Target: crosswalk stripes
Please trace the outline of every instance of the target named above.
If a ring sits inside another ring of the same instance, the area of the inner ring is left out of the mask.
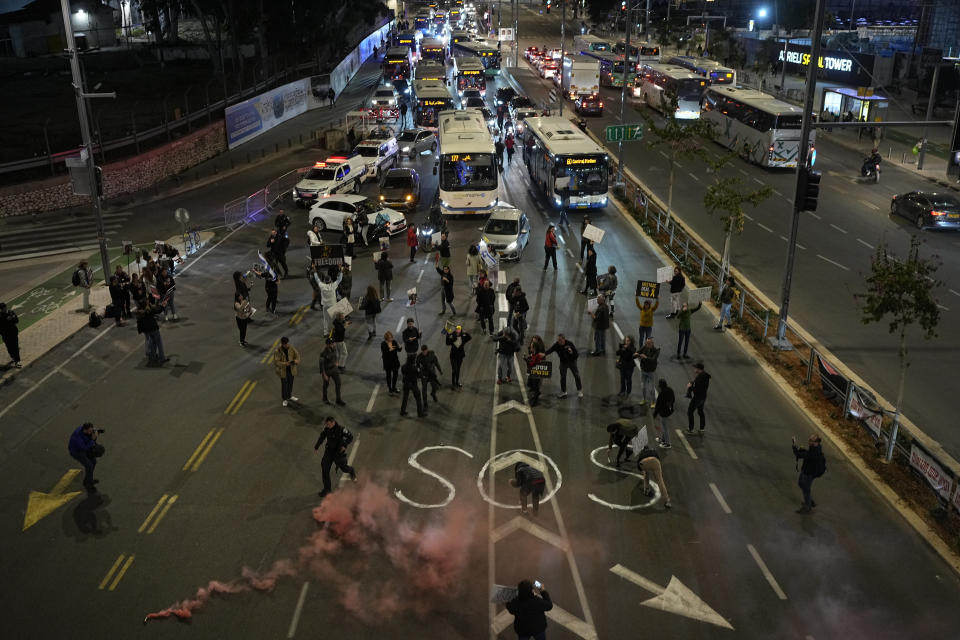
[[[65,252],[79,249],[96,248],[98,244],[95,218],[91,215],[41,224],[27,223],[6,225],[0,233],[0,259],[39,253]],[[110,244],[118,244],[119,240],[111,237],[119,234],[124,222],[133,215],[132,211],[104,213],[104,231]]]

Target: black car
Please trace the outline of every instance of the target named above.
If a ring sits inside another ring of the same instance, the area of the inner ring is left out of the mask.
[[[485,108],[485,103],[482,97],[469,97],[464,100],[463,108],[476,108],[480,109]]]
[[[578,114],[591,114],[602,115],[603,109],[603,100],[599,95],[595,94],[591,95],[579,95],[575,102],[575,109]]]
[[[916,191],[893,196],[891,203],[891,214],[898,215],[910,220],[921,230],[926,228],[939,229],[960,229],[960,199],[951,194],[934,192],[922,192]]]
[[[495,105],[506,104],[517,95],[516,91],[511,87],[502,87],[497,90],[496,95]]]
[[[519,108],[533,108],[534,106],[531,100],[525,96],[519,95],[510,99],[508,104],[511,112],[515,111]]]

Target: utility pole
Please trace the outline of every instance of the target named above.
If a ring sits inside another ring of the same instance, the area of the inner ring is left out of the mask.
[[[560,71],[561,75],[560,90],[558,93],[558,115],[563,116],[563,85],[562,78],[563,68],[565,61],[565,0],[560,0],[561,4],[561,58]]]
[[[646,4],[646,8],[644,30],[644,38],[647,42],[651,42],[649,30],[649,26],[651,7],[651,0],[647,0]]]
[[[519,9],[518,4],[519,0],[512,0],[514,23],[514,67],[519,67],[519,50],[518,27],[518,17]]]
[[[631,65],[630,54],[630,41],[631,21],[630,16],[632,9],[631,0],[628,0],[625,13],[625,40],[624,59],[623,84],[621,93],[620,116],[620,122],[624,123],[625,105],[627,97],[628,71]],[[617,184],[623,184],[623,169],[624,159],[623,155],[624,149],[622,138],[618,143],[618,173]]]
[[[934,68],[933,75],[925,118],[925,121],[931,121],[935,105],[937,88],[939,77],[941,60],[938,60]],[[917,169],[922,170],[925,157],[925,151],[927,143],[927,139],[928,129],[926,123],[922,131],[922,135],[920,147],[917,159]]]
[[[825,9],[825,0],[817,0],[814,21],[814,27],[811,37],[810,63],[807,68],[806,88],[798,153],[797,172],[790,237],[788,244],[777,333],[776,337],[771,339],[774,348],[788,350],[792,348],[785,336],[787,327],[790,297],[798,234],[799,221],[804,199],[800,191],[802,177],[806,171],[809,158],[809,138],[812,126],[812,115],[818,67],[817,63],[821,49],[821,41]]]
[[[789,37],[785,37],[784,41],[783,58],[781,65],[781,78],[780,85],[782,93],[785,93],[785,78],[787,59],[789,48]]]
[[[72,76],[72,83],[76,100],[83,150],[86,155],[85,159],[91,199],[94,207],[100,256],[105,282],[111,274],[103,223],[101,196],[97,178],[97,170],[93,150],[86,101],[91,98],[116,98],[115,92],[107,93],[86,93],[80,66],[79,57],[71,25],[69,0],[61,0],[61,9]]]

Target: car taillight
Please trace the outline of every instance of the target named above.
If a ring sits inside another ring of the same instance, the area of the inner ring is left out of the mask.
[[[931,211],[930,214],[931,216],[938,217],[946,216],[948,212],[942,211]]]
[[[601,109],[603,106],[603,102],[599,102],[599,105],[598,105]]]

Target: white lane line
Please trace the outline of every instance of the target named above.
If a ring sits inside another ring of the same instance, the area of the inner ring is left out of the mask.
[[[958,292],[952,289],[949,289],[949,292],[956,296],[960,297],[960,292]]]
[[[287,638],[290,639],[294,638],[308,589],[310,583],[305,581],[301,588],[300,594],[289,626]]]
[[[825,261],[846,271],[849,271],[849,268],[826,257],[820,254],[816,256]]]
[[[568,256],[574,259],[575,255],[570,249],[571,248],[566,248],[565,250]]]
[[[812,212],[807,211],[808,214],[818,220],[822,219],[823,218],[819,215]],[[790,203],[793,204],[793,200],[789,200]]]
[[[374,405],[378,392],[380,384],[376,384],[371,394],[370,398],[366,407],[366,413],[370,413]]]
[[[745,213],[743,214],[745,218],[751,221],[754,221],[754,218],[748,214]]]
[[[420,283],[425,271],[424,269],[421,269],[419,273],[418,277],[416,281],[418,284]]]
[[[857,238],[857,242],[870,249],[874,249],[875,247],[869,243],[859,238]]]
[[[505,293],[497,293],[498,307],[498,311],[501,313],[506,313],[509,309],[509,308]]]
[[[756,177],[754,177],[753,180],[759,184],[763,185],[767,184],[764,181]]]
[[[775,189],[773,189],[772,192],[778,196],[782,197],[783,195],[781,192]]]
[[[773,233],[773,230],[762,223],[757,223],[758,226],[763,229],[770,233]]]
[[[352,466],[354,462],[356,455],[360,443],[360,439],[358,436],[353,442],[348,458],[347,462],[348,466]],[[344,483],[350,476],[342,474],[339,480],[339,486],[342,487]]]
[[[949,311],[949,308],[938,303],[937,306],[940,309],[945,311]]]
[[[748,550],[773,590],[780,600],[786,600],[787,597],[758,553],[752,544],[747,545]]]
[[[660,150],[659,152],[664,158],[669,159],[669,157],[664,151]]]
[[[697,460],[698,456],[692,448],[684,434],[682,430],[678,429],[677,428],[676,432],[678,436],[683,443],[687,451],[693,460]]]
[[[709,486],[714,495],[725,513],[729,515],[732,514],[732,511],[723,497],[719,491],[715,483],[709,483]]]
[[[699,182],[699,178],[694,174],[692,172],[688,172],[688,175],[694,180]]]
[[[870,209],[877,210],[881,209],[880,208],[880,207],[868,201],[861,199],[857,201]]]
[[[680,162],[675,162],[675,166],[678,168],[683,168],[683,164],[679,163]]]
[[[799,249],[804,250],[808,249],[807,248],[798,242],[796,245]],[[781,239],[786,242],[789,242],[789,240],[786,236],[782,235],[780,235],[780,239]]]
[[[618,336],[619,340],[623,340],[624,339],[624,335],[623,333],[616,322],[613,322],[613,327]]]
[[[112,324],[103,330],[89,341],[77,351],[25,391],[0,412],[0,419],[16,405],[33,392],[42,386],[45,381],[60,371],[75,358],[83,353],[116,325]]]
[[[581,273],[585,273],[583,268],[581,264],[578,262],[576,266],[577,266],[577,268]]]
[[[848,234],[848,231],[830,222],[830,226],[836,230],[844,234]]]
[[[402,329],[405,319],[406,318],[402,317],[398,319],[398,324],[396,329],[394,333],[398,335],[399,335]]]
[[[248,225],[242,224],[229,233],[220,241],[210,247],[200,255],[193,259],[184,266],[177,270],[180,274],[184,273],[197,263],[208,254],[222,244],[238,231]]]
[[[739,170],[742,174],[746,176],[749,175],[748,171],[742,168],[739,169]]]

